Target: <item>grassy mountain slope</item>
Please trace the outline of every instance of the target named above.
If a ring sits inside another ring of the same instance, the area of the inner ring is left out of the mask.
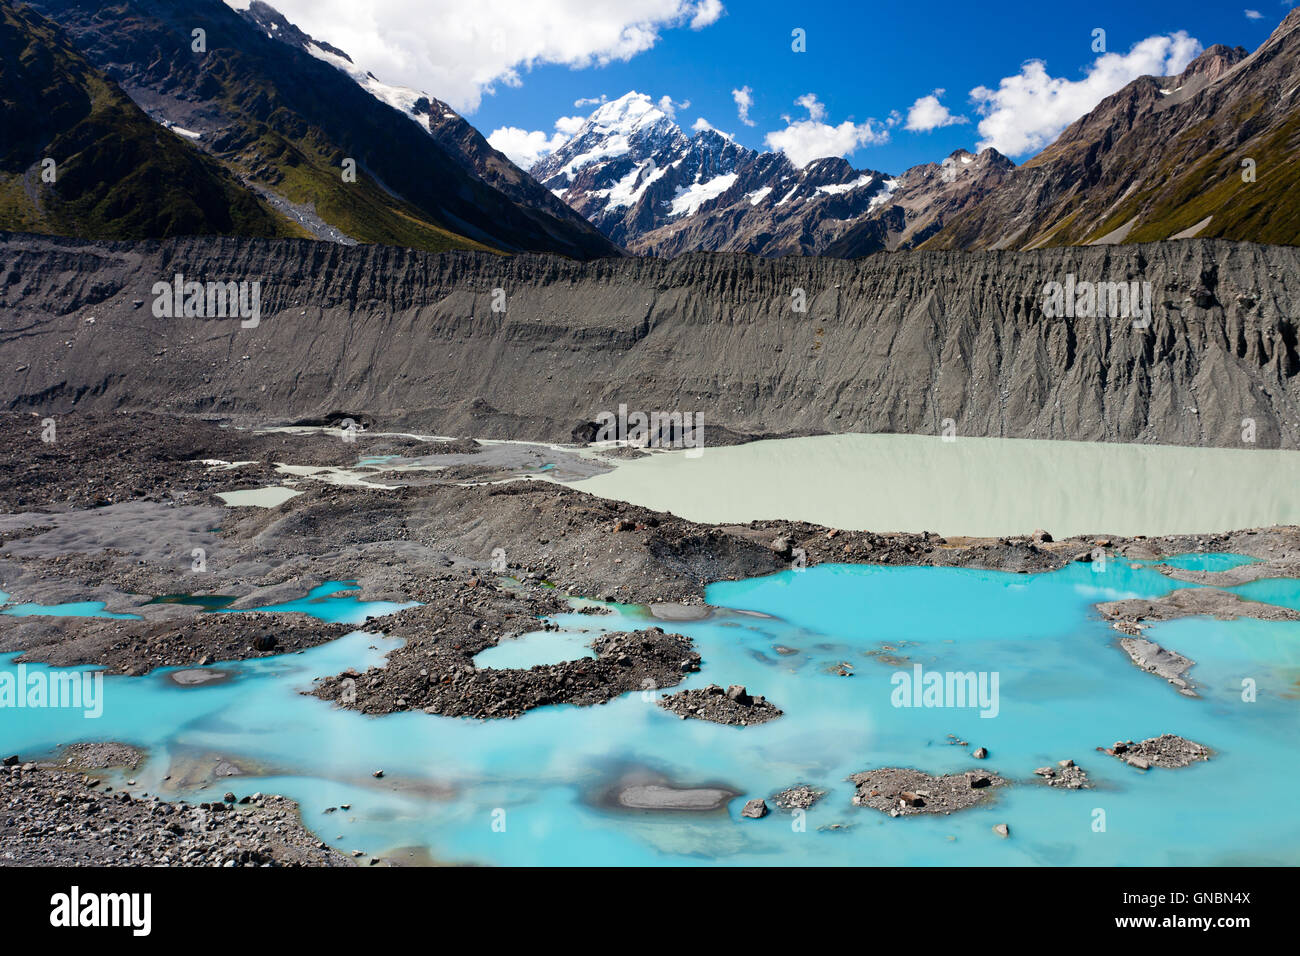
[[[544,210],[517,203],[462,164],[409,117],[379,101],[334,66],[263,33],[256,24],[218,0],[39,0],[33,5],[58,23],[93,63],[112,77],[151,114],[200,133],[199,144],[241,179],[305,209],[355,240],[433,250],[460,248],[552,252],[583,258],[616,254],[618,250],[585,222],[560,220]],[[356,161],[356,182],[345,182],[341,166],[348,157]],[[205,50],[193,50],[193,30],[204,30]]]
[[[1006,183],[952,220],[922,248],[959,249],[1014,248],[1152,241],[1189,235],[1300,245],[1300,166],[1294,159],[1300,149],[1300,11],[1292,11],[1255,53],[1219,46],[1210,47],[1177,78],[1141,77],[1124,87],[1066,129],[1052,145],[1017,169]],[[1254,180],[1242,177],[1246,160],[1254,163]]]
[[[194,234],[277,236],[303,234],[235,181],[222,167],[176,134],[149,119],[115,84],[85,61],[53,24],[28,9],[0,0],[0,228],[106,239],[157,238]],[[54,159],[54,182],[43,181],[43,160]]]

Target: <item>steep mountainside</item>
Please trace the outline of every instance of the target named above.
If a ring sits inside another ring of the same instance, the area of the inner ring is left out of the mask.
[[[532,168],[533,175],[617,242],[642,255],[671,255],[698,250],[739,251],[767,255],[818,254],[846,230],[853,220],[884,203],[893,187],[884,174],[855,169],[841,158],[817,160],[800,170],[781,153],[759,153],[741,146],[716,130],[704,129],[689,137],[646,95],[633,92],[599,107],[567,142]]]
[[[37,0],[32,5],[58,23],[90,61],[114,79],[154,119],[189,131],[196,143],[313,234],[341,241],[390,243],[426,249],[471,248],[548,251],[582,258],[615,254],[619,251],[593,228],[562,211],[518,201],[493,186],[421,125],[381,100],[336,65],[265,32],[256,17],[241,15],[219,0]],[[355,159],[356,182],[344,181],[344,160]],[[319,48],[335,58],[340,53],[326,44]],[[194,31],[203,30],[200,50]]]
[[[5,228],[97,238],[161,238],[186,234],[303,235],[180,135],[153,122],[111,80],[90,65],[52,23],[25,7],[0,0],[0,222]]]
[[[1196,235],[1293,244],[1300,243],[1300,100],[1300,9],[1295,9],[1255,53],[1219,46],[1209,48],[1177,78],[1141,77],[1108,98],[1066,130],[1057,141],[1012,174],[1006,183],[949,221],[926,245],[931,248],[1031,248],[1071,244],[1137,242]]]
[[[851,258],[886,250],[891,251],[916,247],[940,230],[950,218],[988,196],[1008,180],[1016,166],[995,149],[986,148],[976,155],[959,149],[939,163],[929,163],[910,168],[897,178],[897,186],[888,201],[857,221],[824,251],[826,255]]]
[[[445,103],[419,90],[383,83],[371,73],[356,66],[348,54],[325,41],[312,38],[287,20],[282,14],[261,0],[254,0],[241,14],[266,34],[335,66],[351,77],[378,100],[402,112],[428,131],[443,149],[493,187],[517,203],[552,217],[568,229],[555,229],[557,242],[576,242],[571,234],[583,235],[586,254],[617,254],[617,249],[601,242],[597,231],[580,215],[489,144],[479,131]]]
[[[707,425],[750,434],[857,431],[940,433],[949,418],[960,435],[1242,446],[1243,420],[1253,419],[1257,448],[1300,448],[1300,372],[1294,304],[1300,296],[1300,248],[1197,239],[1153,244],[971,253],[908,251],[856,260],[700,254],[670,260],[622,258],[583,263],[554,257],[448,253],[292,240],[219,239],[107,244],[0,234],[0,407],[54,415],[74,409],[155,409],[265,421],[345,413],[440,433],[566,440],[575,426],[626,403],[631,410],[702,412]],[[152,288],[178,271],[199,281],[260,281],[262,322],[247,329],[236,319],[154,318]],[[1145,329],[1125,319],[1046,318],[1043,309],[1044,283],[1080,280],[1150,282],[1152,315]],[[506,312],[492,311],[497,288],[506,290]],[[805,291],[807,312],[795,312],[796,289]]]

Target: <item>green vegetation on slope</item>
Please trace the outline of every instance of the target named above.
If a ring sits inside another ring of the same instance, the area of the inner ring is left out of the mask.
[[[106,239],[157,238],[190,234],[273,236],[303,235],[301,228],[287,222],[212,160],[180,137],[149,119],[113,82],[90,66],[52,24],[28,10],[0,2],[0,228]],[[43,161],[54,160],[54,182],[43,181]]]

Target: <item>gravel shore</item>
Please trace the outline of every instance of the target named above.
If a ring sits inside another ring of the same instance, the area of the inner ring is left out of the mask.
[[[0,865],[84,866],[89,865],[170,866],[351,866],[354,861],[320,841],[303,826],[295,803],[283,797],[253,794],[236,803],[181,804],[111,789],[90,767],[72,770],[29,762],[0,767]],[[72,752],[74,761],[105,764],[84,749]],[[111,762],[127,755],[120,751]]]

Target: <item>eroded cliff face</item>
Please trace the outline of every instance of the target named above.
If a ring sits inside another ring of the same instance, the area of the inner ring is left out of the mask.
[[[261,422],[288,421],[340,411],[381,424],[447,434],[567,440],[576,424],[616,410],[701,412],[707,425],[762,435],[851,431],[941,434],[948,419],[956,435],[1247,446],[1242,430],[1253,427],[1257,448],[1300,448],[1300,358],[1297,354],[1300,249],[1206,240],[1016,252],[905,252],[851,261],[696,254],[674,259],[601,260],[585,264],[551,257],[445,253],[291,240],[187,239],[155,243],[105,243],[0,233],[0,407],[55,415],[78,409],[149,409]],[[1152,311],[1148,328],[1135,328],[1132,318],[1047,318],[1043,310],[1045,284],[1076,280],[1150,283]],[[180,273],[187,281],[260,283],[260,322],[251,328],[237,318],[155,317],[153,287]],[[807,311],[793,310],[802,289]]]

